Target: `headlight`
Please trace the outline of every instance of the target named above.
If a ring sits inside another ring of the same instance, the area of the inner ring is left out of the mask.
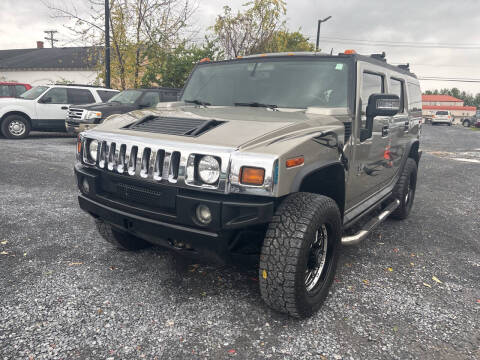
[[[200,178],[204,183],[209,184],[215,184],[219,180],[220,172],[220,165],[217,159],[212,156],[203,156],[200,160],[198,164],[198,173]]]
[[[98,141],[96,140],[90,140],[88,147],[88,154],[91,160],[93,160],[95,163],[97,160],[97,155],[98,145]]]
[[[85,118],[85,119],[100,118],[102,117],[102,113],[101,112],[91,111],[87,111]]]

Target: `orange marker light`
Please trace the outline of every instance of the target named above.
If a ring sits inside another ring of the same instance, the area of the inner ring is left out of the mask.
[[[77,153],[79,153],[80,155],[82,148],[82,142],[80,138],[81,137],[77,137]]]
[[[240,177],[240,183],[247,185],[262,185],[264,181],[265,173],[265,169],[261,168],[247,167],[243,167],[241,168]]]
[[[198,62],[201,63],[205,62],[209,62],[212,60],[210,58],[206,57],[204,58],[203,58]]]
[[[298,157],[297,157],[286,160],[286,167],[289,168],[302,165],[304,164],[304,157],[302,156]]]
[[[352,49],[347,49],[349,50],[345,50],[344,53],[345,54],[356,54],[356,51]]]

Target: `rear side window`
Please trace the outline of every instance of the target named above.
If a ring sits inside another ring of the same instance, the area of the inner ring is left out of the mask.
[[[400,108],[399,113],[403,113],[404,109],[404,85],[403,81],[397,79],[391,78],[390,81],[390,93],[393,94],[398,95],[400,99]]]
[[[377,93],[384,93],[384,85],[383,76],[378,74],[369,73],[365,72],[363,75],[362,87],[361,92],[362,108],[362,112],[364,113],[368,104],[368,100],[371,95]]]
[[[106,102],[110,99],[115,95],[119,93],[115,91],[101,90],[97,90],[97,94],[98,94],[102,101],[102,102]]]
[[[422,109],[422,105],[421,90],[419,85],[418,84],[408,83],[409,100],[408,105],[408,110],[411,111],[421,111]]]
[[[68,93],[69,103],[72,104],[84,104],[95,103],[95,100],[92,94],[89,90],[85,89],[75,89],[71,88],[73,89],[68,89]]]
[[[23,85],[15,85],[15,92],[17,97],[24,93],[27,90],[25,86]]]
[[[12,96],[10,92],[10,86],[8,85],[0,85],[0,97],[8,97]]]

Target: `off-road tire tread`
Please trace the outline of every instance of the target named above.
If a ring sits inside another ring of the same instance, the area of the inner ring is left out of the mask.
[[[404,193],[410,179],[410,174],[413,172],[415,175],[415,185],[416,187],[417,169],[417,165],[414,159],[409,157],[407,158],[405,166],[401,175],[393,191],[393,198],[400,200],[400,204],[394,212],[389,216],[394,219],[402,220],[407,218],[409,214],[409,210],[408,210],[404,201],[405,194]]]
[[[151,246],[151,244],[141,239],[129,234],[116,231],[113,230],[112,226],[108,224],[101,220],[96,219],[95,221],[97,229],[100,235],[109,243],[117,248],[121,250],[128,251],[133,251],[142,249]]]
[[[328,293],[328,289],[333,279],[333,274],[327,279],[326,292],[316,309],[302,308],[297,298],[298,292],[296,288],[295,281],[297,271],[296,266],[304,242],[304,238],[312,224],[316,224],[316,218],[326,213],[334,217],[333,232],[338,241],[332,261],[336,262],[332,270],[334,274],[339,251],[342,226],[340,212],[336,203],[333,199],[312,193],[296,193],[291,195],[282,202],[278,208],[270,223],[265,237],[260,259],[259,274],[260,289],[262,297],[269,306],[280,312],[286,313],[294,317],[301,318],[308,316],[319,308]],[[262,276],[265,269],[267,275],[266,279]]]

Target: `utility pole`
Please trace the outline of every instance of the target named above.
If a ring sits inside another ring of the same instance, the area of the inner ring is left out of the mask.
[[[109,21],[110,19],[110,15],[109,0],[105,0],[105,86],[106,88],[110,88],[110,25]]]
[[[316,45],[315,51],[318,52],[319,47],[320,33],[321,23],[325,22],[331,18],[331,16],[329,16],[322,20],[318,20],[317,34]]]
[[[58,32],[55,30],[48,30],[43,32],[51,35],[49,37],[44,37],[45,40],[50,41],[51,45],[51,48],[54,48],[54,43],[58,41],[57,39],[54,39],[54,34]]]

